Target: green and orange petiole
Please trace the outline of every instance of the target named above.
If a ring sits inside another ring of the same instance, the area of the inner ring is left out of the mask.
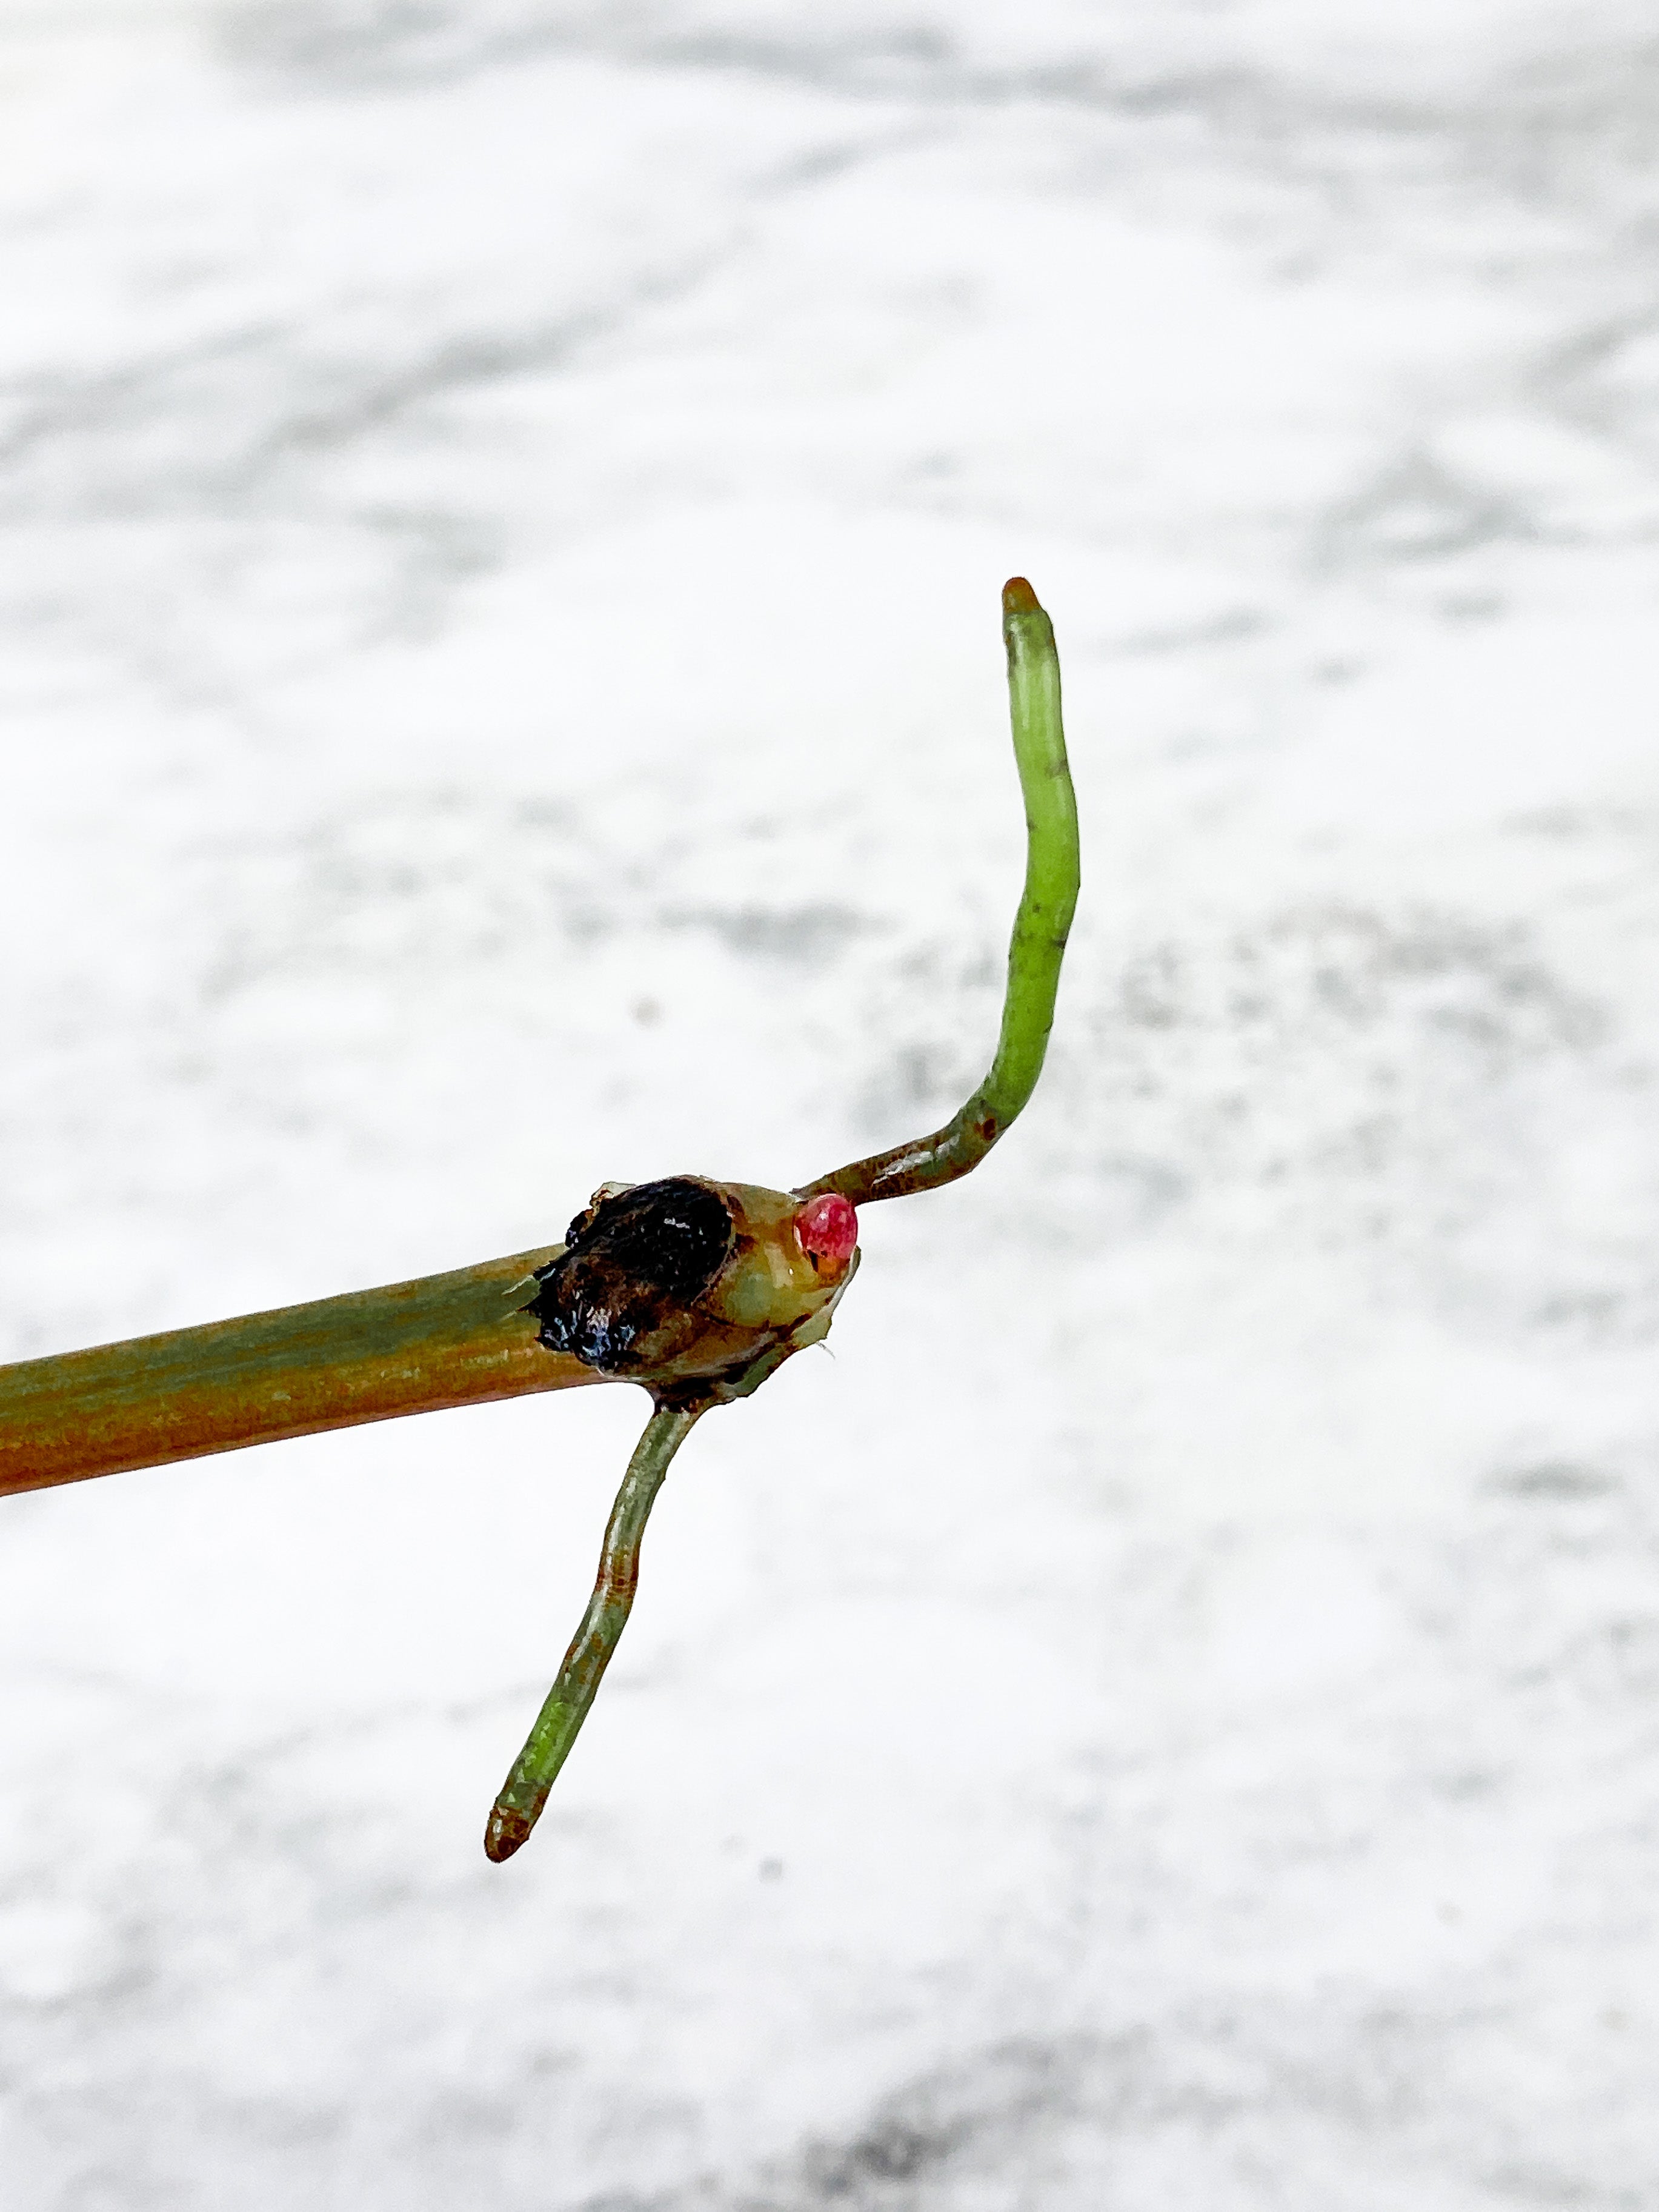
[[[1029,584],[1017,577],[1002,593],[1012,722],[1029,836],[1025,883],[1012,937],[1002,1029],[989,1073],[955,1117],[933,1134],[852,1164],[787,1194],[688,1176],[635,1187],[605,1185],[568,1231],[565,1241],[450,1273],[147,1338],[0,1367],[0,1495],[406,1414],[611,1380],[641,1382],[654,1406],[612,1510],[592,1598],[539,1717],[490,1813],[485,1850],[501,1861],[525,1842],[583,1722],[631,1608],[645,1522],[676,1451],[704,1412],[750,1394],[795,1352],[823,1340],[857,1265],[856,1206],[941,1186],[970,1171],[1022,1111],[1042,1071],[1079,877],[1077,818],[1061,723],[1059,665],[1051,624]]]

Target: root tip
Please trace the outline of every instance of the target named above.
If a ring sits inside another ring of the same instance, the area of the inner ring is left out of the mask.
[[[484,1844],[487,1857],[494,1863],[503,1863],[520,1849],[531,1833],[532,1823],[517,1812],[497,1804],[493,1808],[487,1826]]]
[[[1021,575],[1009,580],[1003,587],[1003,605],[1005,615],[1010,615],[1041,611],[1040,603],[1030,582]]]

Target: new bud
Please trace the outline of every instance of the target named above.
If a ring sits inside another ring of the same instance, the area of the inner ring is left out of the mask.
[[[795,1216],[795,1233],[802,1250],[817,1264],[826,1263],[838,1268],[849,1260],[858,1243],[857,1212],[848,1200],[838,1192],[830,1192],[810,1200]]]

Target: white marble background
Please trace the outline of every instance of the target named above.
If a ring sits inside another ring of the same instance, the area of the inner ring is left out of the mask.
[[[482,1820],[573,1626],[641,1401],[621,1389],[393,1425],[0,1504],[0,2197],[20,2212],[1638,2212],[1659,2202],[1659,46],[1643,8],[1468,0],[288,0],[212,6],[0,0],[0,1357],[17,1358],[441,1268],[552,1237],[595,1182],[694,1169],[786,1184],[943,1117],[984,1066],[1020,860],[996,620],[1002,578],[1029,573],[1060,632],[1087,886],[1048,1076],[1024,1123],[969,1185],[866,1216],[866,1267],[833,1345],[697,1433],[658,1510],[635,1625],[540,1832],[507,1869],[483,1862]]]

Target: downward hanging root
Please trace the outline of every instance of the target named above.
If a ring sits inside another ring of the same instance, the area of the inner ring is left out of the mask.
[[[674,1455],[710,1401],[703,1400],[688,1406],[657,1407],[629,1463],[608,1523],[592,1596],[538,1718],[493,1807],[486,1826],[485,1852],[498,1863],[511,1856],[528,1838],[586,1718],[629,1615],[637,1583],[640,1550],[647,1520]]]

